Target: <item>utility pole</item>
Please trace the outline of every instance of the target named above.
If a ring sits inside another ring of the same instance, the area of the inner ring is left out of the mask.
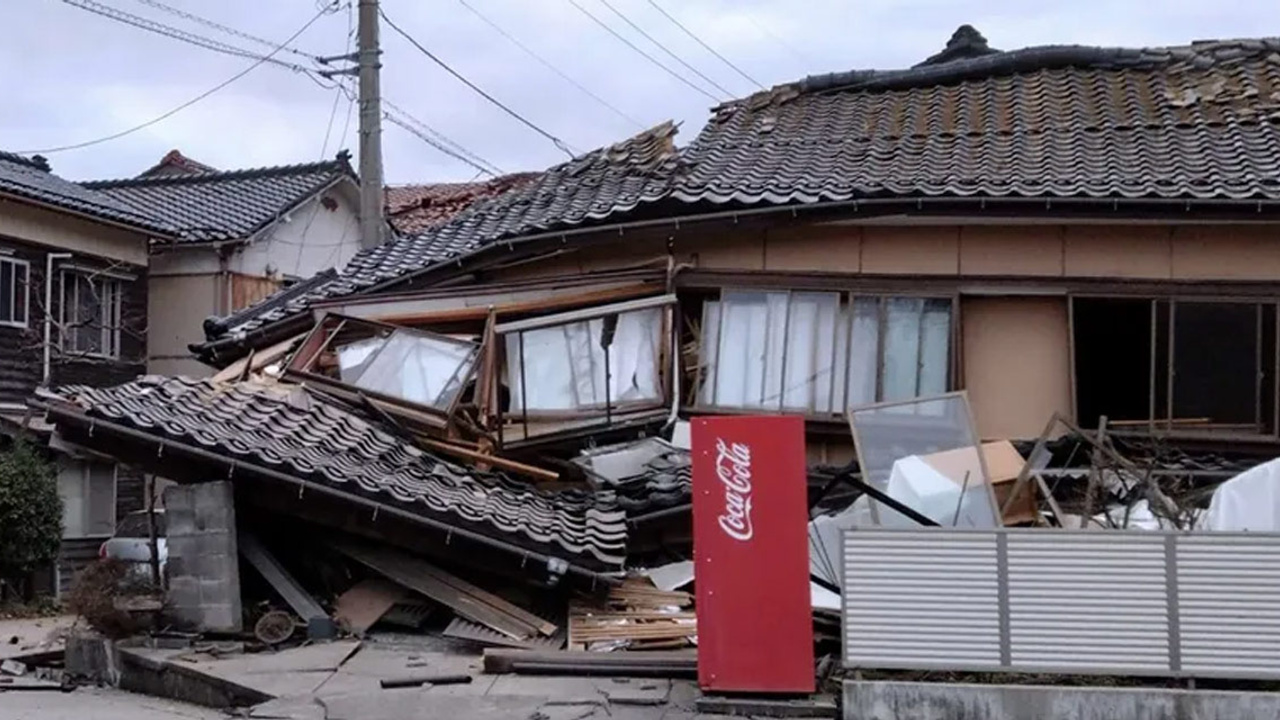
[[[379,0],[358,0],[358,78],[359,124],[360,226],[362,247],[370,248],[383,243],[385,229],[381,131],[382,116],[380,92]]]

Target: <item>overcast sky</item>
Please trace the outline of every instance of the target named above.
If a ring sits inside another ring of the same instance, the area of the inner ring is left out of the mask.
[[[1064,43],[1137,46],[1183,44],[1192,40],[1280,34],[1280,3],[1273,0],[1079,0],[1038,3],[1010,0],[653,0],[765,87],[821,72],[908,66],[939,50],[958,24],[973,23],[997,49]],[[108,19],[57,0],[0,0],[0,24],[9,29],[0,48],[0,84],[8,95],[0,110],[0,149],[26,151],[84,142],[128,129],[169,111],[248,67],[254,61],[219,54]],[[349,101],[332,91],[291,70],[264,64],[219,92],[153,126],[114,141],[48,155],[56,173],[75,179],[134,176],[171,149],[223,169],[313,161],[357,145],[355,111],[344,136]],[[434,53],[502,102],[578,151],[616,142],[640,129],[531,58],[456,0],[381,0],[387,15]],[[654,65],[589,19],[568,0],[465,0],[573,79],[645,127],[670,118],[682,123],[680,142],[694,137],[714,102]],[[383,96],[503,171],[539,169],[566,159],[554,144],[476,95],[383,25]],[[282,42],[317,12],[317,0],[164,0],[167,4],[265,39]],[[695,68],[738,97],[756,87],[694,42],[645,0],[608,0],[611,5]],[[385,178],[392,183],[468,180],[477,173],[393,124],[384,128]],[[260,53],[270,49],[165,12],[144,0],[100,0],[102,4]],[[349,11],[345,8],[321,18],[292,44],[308,53],[334,56],[346,51]],[[598,0],[574,0],[651,55],[719,99],[727,98],[639,35]],[[308,61],[283,53],[281,60]]]

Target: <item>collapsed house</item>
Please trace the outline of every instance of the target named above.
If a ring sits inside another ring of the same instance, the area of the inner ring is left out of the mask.
[[[989,524],[1089,522],[1107,496],[1171,519],[1178,509],[1152,477],[1221,477],[1165,460],[1187,448],[1270,454],[1280,438],[1277,209],[1280,205],[1280,40],[1262,39],[1140,49],[1057,47],[997,51],[966,25],[941,53],[910,69],[819,75],[723,104],[688,147],[677,148],[671,123],[551,168],[418,233],[360,253],[346,267],[299,282],[242,311],[209,321],[193,353],[221,370],[211,379],[146,378],[111,389],[64,388],[39,401],[66,440],[184,483],[231,480],[237,505],[382,542],[478,573],[587,590],[615,584],[624,571],[690,557],[690,480],[681,420],[700,414],[791,414],[805,417],[814,513],[846,510],[863,493],[913,522]],[[965,505],[969,471],[948,474],[935,454],[985,439],[1013,440],[1016,471],[995,477],[981,458],[984,507]],[[876,428],[884,444],[875,468],[850,434],[849,410],[937,397],[966,397],[960,410],[885,412]],[[898,459],[924,457],[901,483],[921,497],[938,476],[960,485],[953,518],[923,512],[891,491]],[[817,559],[813,574],[829,594],[839,576],[830,557]],[[1079,479],[1080,502],[1057,503],[1059,478]],[[1128,459],[1146,442],[1155,444],[1141,464]],[[688,626],[659,637],[687,640]]]

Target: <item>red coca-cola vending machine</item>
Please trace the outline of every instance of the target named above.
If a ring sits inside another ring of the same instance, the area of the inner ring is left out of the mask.
[[[814,691],[814,657],[808,557],[806,467],[803,418],[783,416],[700,417],[692,421],[694,539],[699,683],[707,691],[781,693],[810,693]]]

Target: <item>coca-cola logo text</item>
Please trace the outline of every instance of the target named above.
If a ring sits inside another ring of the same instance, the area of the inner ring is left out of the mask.
[[[744,443],[727,444],[721,437],[716,439],[717,452],[716,469],[718,477],[724,487],[724,512],[719,517],[719,524],[726,534],[738,541],[748,541],[753,537],[752,514],[752,492],[750,446]]]

